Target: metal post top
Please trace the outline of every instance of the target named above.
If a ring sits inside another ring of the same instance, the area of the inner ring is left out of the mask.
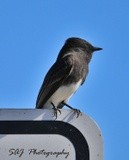
[[[77,157],[75,159],[79,159],[78,157],[90,157],[90,160],[103,160],[103,142],[101,132],[96,122],[91,118],[83,113],[82,112],[77,119],[77,115],[71,110],[61,109],[61,115],[58,111],[57,119],[56,120],[53,114],[53,110],[43,109],[0,109],[0,135],[2,139],[0,139],[0,145],[4,145],[6,141],[2,137],[6,134],[8,135],[5,139],[6,140],[11,142],[6,144],[10,144],[17,141],[15,135],[21,136],[21,140],[25,142],[29,147],[29,148],[33,149],[33,144],[29,143],[33,136],[35,148],[37,144],[37,150],[33,150],[29,152],[25,146],[24,151],[22,154],[23,159],[25,154],[30,153],[30,158],[34,154],[45,154],[43,150],[41,151],[40,145],[38,145],[42,140],[45,145],[48,141],[53,144],[48,146],[52,150],[51,146],[58,144],[60,144],[58,150],[60,147],[60,153],[62,156],[57,156],[63,159],[63,155],[65,159],[69,159],[74,159],[73,157]],[[7,149],[11,158],[15,158],[15,150],[10,150],[11,146]],[[39,137],[39,143],[35,137]],[[61,144],[64,144],[65,148],[62,148]],[[8,136],[11,135],[11,140]],[[29,135],[29,138],[25,135]],[[17,149],[18,143],[15,149]],[[52,158],[49,154],[50,159]],[[54,150],[56,148],[56,147],[52,149]],[[70,156],[74,156],[72,157],[70,158]],[[89,158],[84,158],[87,159]]]

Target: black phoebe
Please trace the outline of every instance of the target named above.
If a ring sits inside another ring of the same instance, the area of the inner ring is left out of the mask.
[[[46,75],[38,95],[36,103],[36,108],[53,108],[54,110],[54,114],[57,119],[57,111],[62,112],[58,109],[62,108],[65,104],[68,107],[77,111],[77,115],[79,115],[79,110],[73,108],[67,104],[66,103],[67,101],[76,91],[84,82],[88,73],[88,65],[92,57],[93,52],[96,51],[103,49],[101,48],[92,46],[90,43],[80,38],[77,38],[73,37],[68,39],[67,39],[64,45],[60,51],[56,61],[50,69]]]

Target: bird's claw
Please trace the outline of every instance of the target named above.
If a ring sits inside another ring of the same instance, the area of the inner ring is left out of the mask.
[[[61,111],[58,107],[57,109],[53,103],[51,103],[53,107],[52,109],[54,110],[54,118],[55,116],[57,120],[57,113],[59,112],[61,115]]]
[[[62,104],[66,106],[72,110],[73,110],[76,115],[77,113],[77,117],[78,119],[79,115],[82,115],[81,111],[78,109],[76,109],[67,104],[68,103],[62,102]]]
[[[72,111],[73,110],[76,115],[77,113],[77,117],[78,119],[79,115],[82,115],[81,111],[78,109],[74,109],[73,107]]]
[[[58,111],[61,115],[61,113],[60,109],[52,107],[54,108],[52,108],[54,111],[54,118],[55,116],[57,120],[57,115]]]

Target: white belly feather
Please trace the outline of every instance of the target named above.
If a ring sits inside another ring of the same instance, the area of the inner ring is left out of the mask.
[[[55,105],[55,107],[59,105],[59,103],[60,103],[65,100],[69,99],[77,89],[78,89],[82,82],[82,80],[81,80],[75,84],[73,84],[66,86],[59,87],[59,89],[57,89],[57,90],[49,99],[44,106],[44,108],[48,108],[52,107],[51,102]]]

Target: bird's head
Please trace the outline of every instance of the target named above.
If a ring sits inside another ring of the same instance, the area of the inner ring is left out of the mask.
[[[96,51],[102,50],[103,49],[99,47],[95,47],[85,40],[80,38],[74,37],[70,37],[72,38],[68,38],[65,43],[61,50],[60,49],[59,57],[62,57],[66,54],[70,52],[74,52],[78,53],[76,52],[80,53],[81,50],[84,55],[85,53],[88,59],[89,57],[89,62],[92,56],[92,53]]]
[[[103,49],[99,47],[95,47],[85,40],[80,38],[72,37],[68,39],[67,38],[65,45],[63,46],[70,48],[74,48],[72,49],[77,48],[81,48],[87,52],[93,53],[92,52],[101,50]]]

